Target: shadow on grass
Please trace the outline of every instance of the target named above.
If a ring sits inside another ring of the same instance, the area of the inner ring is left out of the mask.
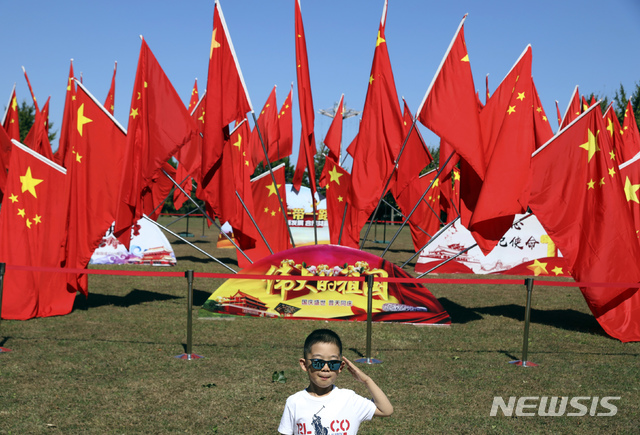
[[[207,244],[211,244],[211,241],[202,239],[195,239],[192,237],[185,237],[185,240],[192,244],[197,245]],[[187,242],[184,241],[179,239],[174,240],[176,241],[172,241],[172,244],[179,245],[187,245]]]
[[[176,258],[177,262],[184,261],[205,264],[210,263],[215,260],[213,260],[207,257],[199,257],[188,255],[178,256]],[[224,257],[223,258],[215,257],[221,262],[229,266],[237,266],[237,260],[232,258]]]
[[[475,311],[473,310],[458,304],[446,298],[438,298],[438,300],[446,311],[448,312],[452,320],[452,324],[462,324],[467,323],[472,321],[481,320],[483,317]]]
[[[543,324],[561,329],[594,333],[601,329],[595,318],[591,315],[571,309],[555,310],[542,310],[531,308],[531,323],[538,324]],[[475,312],[495,316],[501,316],[524,322],[525,308],[524,306],[513,304],[485,307],[478,307],[470,309]]]
[[[87,310],[87,309],[110,305],[120,307],[128,307],[147,302],[162,301],[166,300],[179,299],[179,297],[145,290],[134,289],[125,296],[106,295],[102,294],[90,293],[88,298],[78,295],[74,302],[73,310]]]

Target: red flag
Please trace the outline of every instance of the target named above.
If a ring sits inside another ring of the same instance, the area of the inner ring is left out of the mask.
[[[149,193],[154,176],[161,171],[162,165],[183,145],[193,138],[196,128],[194,122],[187,111],[185,106],[146,43],[142,41],[130,111],[127,138],[127,147],[122,176],[114,235],[128,248],[130,240],[130,228],[137,223],[144,213],[150,213],[153,209],[146,208],[142,198]]]
[[[203,187],[206,188],[213,174],[208,174],[221,157],[223,149],[228,138],[228,127],[230,123],[238,119],[244,119],[247,112],[253,111],[241,72],[219,2],[216,0],[214,6],[213,27],[209,61],[207,86],[206,93],[208,97],[205,102],[205,109],[204,140],[202,150],[201,170]]]
[[[355,150],[352,172],[352,186],[349,203],[352,219],[351,228],[353,240],[358,240],[360,231],[375,208],[379,200],[383,196],[385,185],[393,170],[397,156],[404,140],[405,132],[387,47],[385,31],[387,4],[386,0],[380,22],[368,88],[358,135],[358,143]]]
[[[200,100],[200,98],[198,93],[197,78],[196,78],[193,86],[190,98],[189,105],[188,104],[187,109],[191,114],[195,108]]]
[[[279,139],[277,143],[277,153],[276,160],[284,158],[292,154],[292,144],[293,140],[292,135],[292,114],[291,110],[292,100],[292,94],[293,84],[289,93],[282,105],[278,114],[278,121]]]
[[[337,162],[327,157],[324,168],[326,172],[325,177],[327,181],[326,195],[327,215],[329,227],[330,240],[331,244],[339,244],[352,247],[357,249],[359,240],[353,240],[349,237],[351,224],[348,218],[347,211],[348,213],[347,204],[350,193],[351,183],[351,176],[346,170],[339,166]],[[340,234],[342,228],[342,237],[340,240]],[[344,221],[344,228],[341,227]]]
[[[23,65],[22,69],[29,89],[34,103],[35,109],[36,114],[40,111],[35,94],[32,87],[25,69]]]
[[[168,174],[171,178],[171,179],[161,172],[156,172],[153,177],[150,187],[150,194],[142,196],[144,210],[151,210],[152,212],[148,213],[148,217],[156,221],[160,215],[164,202],[169,195],[174,187],[174,183],[170,179],[176,180],[176,170],[172,165],[166,162],[162,165],[162,170]]]
[[[553,137],[553,132],[548,119],[542,106],[542,104],[533,80],[532,81],[534,104],[534,118],[535,140],[535,145],[536,149],[540,147]]]
[[[581,282],[640,282],[640,268],[637,261],[640,256],[640,248],[626,203],[622,180],[610,156],[609,142],[599,105],[594,105],[545,146],[536,151],[532,159],[533,178],[529,205],[542,225],[563,255],[575,280]],[[585,287],[581,290],[591,310],[600,324],[608,334],[622,341],[640,341],[640,294],[637,288],[617,288]]]
[[[558,126],[560,126],[562,123],[562,115],[561,115],[559,107],[558,102],[559,101],[555,100],[557,115]]]
[[[66,266],[72,268],[86,268],[94,251],[115,219],[121,176],[127,141],[125,130],[113,117],[108,110],[99,103],[84,86],[75,81],[77,88],[71,108],[68,157],[68,174],[70,186],[69,213],[69,229],[66,253]],[[87,294],[87,275],[76,276],[72,275],[69,282],[71,286]]]
[[[13,146],[10,138],[6,131],[2,128],[0,128],[0,204],[4,194],[10,160],[11,152]]]
[[[336,162],[340,162],[343,122],[344,111],[343,106],[344,94],[342,94],[332,121],[330,126],[324,139],[324,144],[329,150],[329,157]]]
[[[640,152],[640,134],[632,106],[629,99],[625,112],[622,126],[623,132],[623,139],[625,144],[625,148],[628,148],[631,154],[635,155],[635,153]]]
[[[487,156],[482,152],[480,123],[478,113],[478,104],[464,36],[464,27],[465,15],[458,28],[450,45],[418,111],[418,120],[452,146],[461,157],[466,160],[480,177],[484,178]]]
[[[64,169],[30,149],[15,142],[11,155],[10,171],[6,187],[7,193],[3,200],[0,216],[0,262],[18,266],[61,267],[64,256],[64,248],[67,224],[68,186]],[[66,291],[66,274],[58,273],[14,270],[8,269],[5,274],[3,284],[2,318],[23,320],[31,318],[68,314],[72,309],[76,293]]]
[[[48,98],[42,110],[43,111],[36,110],[34,123],[28,133],[24,140],[24,144],[50,160],[53,160],[53,155],[50,142],[48,136],[48,124],[49,106],[50,98]]]
[[[623,163],[619,167],[621,177],[623,181],[623,188],[626,200],[633,219],[634,227],[636,236],[636,240],[640,243],[640,201],[638,191],[640,188],[640,154],[637,154],[635,157]]]
[[[76,94],[76,86],[74,81],[73,62],[73,58],[70,62],[70,66],[65,97],[65,103],[63,111],[63,115],[58,148],[53,156],[53,160],[58,164],[66,168],[68,164],[67,160],[67,156],[69,148],[69,137],[71,133],[70,130],[74,128],[72,121],[71,122],[73,108],[72,107],[72,102],[75,98]]]
[[[460,204],[460,172],[458,168],[452,168],[454,169],[444,176],[441,175],[440,190],[440,208],[446,215],[446,223],[448,223],[459,216]]]
[[[486,91],[485,98],[485,105],[486,105],[490,97],[489,87],[488,76],[490,74],[487,74],[485,78]]]
[[[512,69],[503,80],[480,115],[485,153],[490,157],[480,192],[471,217],[469,228],[485,255],[495,247],[505,233],[512,225],[515,215],[525,211],[529,192],[531,154],[535,149],[534,114],[535,101],[531,71],[532,54],[530,45],[525,50]]]
[[[612,155],[612,159],[618,163],[625,162],[631,159],[636,153],[626,149],[622,134],[623,132],[612,104],[610,104],[604,115],[604,122],[610,139],[613,146],[614,155]]]
[[[254,218],[274,253],[282,251],[290,248],[290,240],[287,226],[282,213],[276,190],[278,191],[286,209],[287,205],[286,200],[285,166],[282,164],[272,169],[276,182],[276,188],[269,172],[265,172],[251,180],[251,187],[255,214]],[[254,262],[271,254],[261,237],[256,240],[256,247],[245,252]],[[239,267],[243,269],[250,265],[240,253],[237,258]]]
[[[104,106],[111,115],[115,114],[114,113],[115,99],[115,83],[117,67],[117,60],[114,65],[114,69],[110,87],[107,96],[105,100]]]
[[[299,0],[295,0],[295,38],[296,60],[296,71],[301,122],[301,135],[298,159],[292,183],[295,190],[300,190],[305,168],[308,170],[309,180],[312,196],[314,197],[317,190],[315,175],[315,159],[316,149],[314,133],[314,112],[308,61],[306,41]]]
[[[433,159],[418,129],[417,124],[411,129],[413,122],[413,117],[407,104],[403,99],[404,104],[403,119],[404,133],[405,137],[411,131],[411,133],[402,152],[397,161],[398,167],[395,173],[396,180],[392,190],[395,197],[399,196],[402,191],[411,183],[420,176],[422,170],[426,168],[433,160]]]
[[[251,145],[252,161],[251,170],[255,169],[265,158],[265,148],[270,162],[278,159],[277,141],[279,140],[278,109],[276,99],[276,86],[274,86],[257,120],[257,128],[254,127],[250,137]],[[263,142],[265,147],[263,150]]]
[[[7,133],[11,139],[20,140],[19,119],[18,106],[15,89],[15,83],[14,85],[10,99],[6,109],[2,124],[4,129]]]
[[[574,90],[568,106],[560,124],[559,130],[561,130],[569,124],[582,113],[580,100],[580,96],[578,90],[578,85],[574,89]]]

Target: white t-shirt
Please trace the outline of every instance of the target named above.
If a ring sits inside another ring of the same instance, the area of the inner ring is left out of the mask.
[[[292,435],[356,435],[361,422],[371,420],[377,408],[373,401],[365,398],[348,389],[339,389],[335,385],[330,393],[321,397],[312,396],[305,390],[293,394],[287,400],[278,430],[281,434]]]

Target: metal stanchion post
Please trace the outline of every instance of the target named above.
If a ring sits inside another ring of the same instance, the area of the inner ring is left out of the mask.
[[[189,230],[189,218],[190,214],[187,214],[186,219],[186,230],[183,232],[177,233],[181,236],[186,237],[194,237],[194,234],[190,233]]]
[[[0,324],[1,322],[2,303],[3,287],[3,282],[5,271],[5,263],[0,263]],[[0,353],[5,352],[10,352],[11,350],[7,348],[1,347],[0,348]]]
[[[374,278],[373,275],[367,275],[366,279],[367,291],[367,326],[366,347],[366,351],[365,358],[359,358],[354,361],[360,363],[373,364],[378,364],[383,362],[377,359],[371,358],[371,346],[372,324],[372,298],[374,282]]]
[[[525,313],[525,323],[523,343],[523,348],[522,359],[518,360],[510,361],[510,364],[514,364],[518,366],[527,367],[535,367],[539,365],[527,360],[528,354],[528,340],[530,320],[531,298],[533,286],[534,278],[526,278],[525,283],[527,294]]]
[[[193,284],[194,270],[188,270],[184,273],[188,281],[188,299],[187,303],[188,307],[187,320],[187,340],[186,353],[176,356],[176,358],[188,360],[204,358],[200,355],[194,354],[192,352],[192,317],[193,295]]]

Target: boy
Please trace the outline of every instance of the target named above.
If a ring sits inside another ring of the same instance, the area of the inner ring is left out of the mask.
[[[314,331],[306,338],[304,346],[304,357],[299,360],[300,366],[309,376],[310,384],[306,389],[294,394],[287,399],[284,412],[278,429],[279,433],[287,435],[330,435],[334,434],[347,435],[356,435],[361,421],[371,420],[373,416],[387,417],[393,413],[393,407],[384,393],[373,380],[346,358],[342,356],[342,344],[340,338],[334,331],[327,329],[319,329]],[[338,375],[345,366],[355,379],[365,384],[373,400],[368,400],[347,389],[340,389],[334,385]]]

